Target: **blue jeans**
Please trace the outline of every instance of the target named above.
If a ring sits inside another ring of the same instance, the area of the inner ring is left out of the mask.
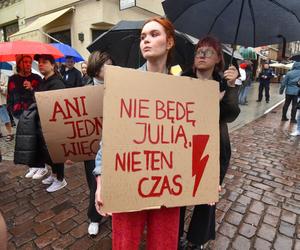
[[[298,109],[297,123],[297,130],[300,131],[300,112]]]
[[[242,105],[246,103],[247,99],[247,96],[250,89],[250,86],[245,86],[241,88],[239,95],[239,104],[243,104]]]

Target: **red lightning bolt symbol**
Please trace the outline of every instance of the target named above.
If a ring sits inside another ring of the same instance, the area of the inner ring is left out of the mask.
[[[203,159],[202,157],[207,144],[209,139],[209,135],[193,135],[193,141],[192,158],[193,162],[192,163],[192,174],[193,178],[195,175],[195,180],[193,192],[193,197],[195,197],[198,187],[204,171],[206,165],[210,155],[206,155]]]

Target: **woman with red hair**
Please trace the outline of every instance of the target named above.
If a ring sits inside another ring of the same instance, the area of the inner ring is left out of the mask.
[[[114,250],[135,250],[139,249],[140,242],[144,231],[145,225],[147,225],[147,249],[154,250],[176,250],[178,245],[179,216],[180,212],[180,208],[162,208],[154,210],[147,210],[135,212],[115,213],[112,215],[113,247]],[[158,17],[146,21],[142,29],[141,34],[140,48],[143,56],[147,61],[139,70],[154,72],[169,74],[170,70],[170,63],[172,50],[174,46],[175,36],[175,31],[173,25],[167,19]],[[102,153],[100,148],[96,160],[96,167],[94,172],[97,176],[96,209],[100,214],[105,215],[99,210],[103,204],[101,197],[101,177]]]
[[[221,43],[214,38],[209,36],[207,36],[200,40],[197,45],[195,51],[194,63],[192,69],[182,75],[205,80],[214,80],[219,82],[220,98],[220,116],[219,120],[220,132],[220,177],[219,184],[221,185],[226,173],[229,163],[231,155],[231,151],[227,123],[234,121],[239,114],[240,110],[238,104],[238,88],[235,87],[235,82],[238,76],[238,71],[233,65],[223,72],[224,66],[224,61]],[[180,237],[179,248],[184,250],[188,242],[192,244],[191,249],[203,249],[203,245],[208,241],[215,238],[215,204],[208,204],[206,205],[195,205],[187,234],[187,242],[183,237],[184,230],[185,207],[181,208],[180,221]],[[220,192],[221,186],[220,185],[219,190]]]

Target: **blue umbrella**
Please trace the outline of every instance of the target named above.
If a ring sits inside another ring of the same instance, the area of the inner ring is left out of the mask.
[[[57,62],[65,62],[66,58],[64,58],[69,56],[73,57],[75,62],[79,62],[84,61],[83,57],[73,48],[68,45],[61,43],[50,43],[50,45],[54,46],[56,48],[65,55],[64,56],[63,58],[56,59]]]
[[[6,70],[12,70],[13,69],[12,65],[6,62],[0,62],[0,70],[3,70],[1,69]]]

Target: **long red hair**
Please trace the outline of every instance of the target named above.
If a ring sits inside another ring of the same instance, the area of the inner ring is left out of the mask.
[[[153,17],[145,21],[142,27],[142,30],[146,24],[153,21],[158,23],[163,26],[164,29],[167,37],[167,41],[168,39],[172,39],[173,41],[173,45],[172,47],[168,52],[167,60],[166,64],[168,69],[170,69],[171,65],[172,56],[175,45],[175,29],[172,23],[167,19],[163,17]]]
[[[196,46],[195,51],[199,50],[198,49],[198,48],[206,46],[211,47],[216,51],[220,59],[220,61],[219,63],[215,65],[214,71],[218,73],[221,72],[223,72],[225,63],[222,48],[222,46],[218,39],[217,39],[214,37],[210,36],[206,36],[199,40],[199,41]]]

